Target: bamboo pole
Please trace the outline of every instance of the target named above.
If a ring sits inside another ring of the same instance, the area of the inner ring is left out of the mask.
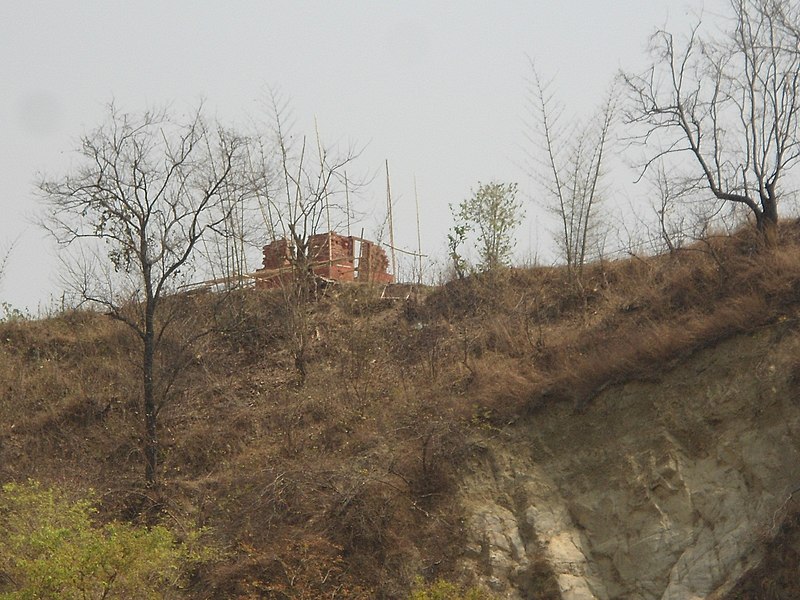
[[[332,265],[332,247],[331,224],[329,199],[328,194],[328,190],[324,188],[323,191],[323,196],[325,204],[327,227],[327,259],[328,263],[327,272],[328,277],[331,277]],[[320,139],[318,124],[315,115],[314,119],[316,139],[318,148],[318,153],[320,161],[320,174],[325,182],[324,163],[324,159]]]
[[[417,247],[418,263],[417,283],[421,285],[423,263],[422,259],[421,246],[419,201],[417,190],[417,184],[416,177],[414,174],[414,190],[416,214],[417,237],[418,245]]]
[[[345,189],[346,202],[347,220],[347,235],[350,236],[351,234],[351,223],[350,208],[349,187],[349,183],[347,173],[345,169],[344,173]]]
[[[393,210],[391,196],[390,179],[389,172],[388,159],[385,160],[386,173],[387,195],[388,224],[389,228],[390,244],[392,263],[392,274],[395,278],[397,277],[396,266],[396,256],[394,240],[393,221]]]

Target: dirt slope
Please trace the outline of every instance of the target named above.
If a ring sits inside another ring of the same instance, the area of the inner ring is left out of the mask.
[[[683,360],[675,368],[653,380],[620,385],[604,391],[586,410],[576,411],[565,405],[541,411],[491,441],[462,490],[471,515],[473,552],[470,559],[491,586],[508,598],[529,598],[537,580],[526,573],[537,556],[544,556],[552,570],[563,598],[610,598],[655,599],[721,598],[734,587],[742,575],[765,558],[764,541],[776,536],[789,509],[790,493],[800,485],[800,397],[794,380],[800,343],[795,324],[783,322],[721,343]]]

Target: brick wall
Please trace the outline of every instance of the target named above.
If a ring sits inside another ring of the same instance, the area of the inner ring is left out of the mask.
[[[342,236],[332,232],[313,235],[308,240],[307,255],[313,271],[316,275],[337,281],[352,282],[392,283],[395,279],[388,272],[388,260],[383,249],[375,243],[364,240],[360,240],[360,249],[357,272],[355,266],[356,237]],[[267,288],[278,287],[290,282],[292,277],[292,250],[287,239],[282,239],[271,243],[263,248],[263,268],[258,270],[256,288]]]
[[[308,255],[313,263],[325,263],[323,264],[316,264],[313,268],[314,273],[320,276],[339,281],[354,281],[354,238],[343,236],[333,233],[325,233],[311,236],[308,242]],[[327,254],[330,246],[330,256]]]
[[[394,281],[394,277],[388,273],[388,260],[385,251],[377,245],[371,242],[362,241],[360,253],[359,264],[358,280],[363,282],[386,283],[390,283]]]

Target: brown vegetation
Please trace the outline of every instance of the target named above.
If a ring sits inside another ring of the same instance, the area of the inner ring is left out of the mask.
[[[780,319],[794,319],[800,292],[800,236],[796,227],[786,225],[779,244],[764,249],[752,233],[709,239],[671,255],[587,264],[580,289],[562,268],[509,269],[475,276],[423,292],[417,301],[386,301],[368,286],[330,288],[308,311],[313,330],[306,359],[307,379],[298,385],[282,312],[286,309],[274,289],[229,295],[221,307],[212,293],[171,298],[184,306],[176,332],[211,330],[177,358],[171,349],[187,347],[178,340],[165,339],[157,368],[181,367],[161,416],[163,482],[148,490],[141,479],[140,377],[135,365],[136,344],[124,326],[99,313],[70,312],[49,319],[0,323],[0,481],[35,479],[75,490],[96,489],[106,514],[138,521],[207,526],[225,558],[196,572],[191,598],[399,598],[407,595],[415,578],[451,578],[461,551],[461,512],[456,499],[461,464],[479,449],[481,438],[546,409],[548,403],[568,401],[579,411],[607,386],[657,375],[702,347]]]

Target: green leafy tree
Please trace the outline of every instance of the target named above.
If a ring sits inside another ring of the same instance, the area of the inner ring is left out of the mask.
[[[0,499],[0,600],[56,599],[77,600],[124,598],[131,600],[174,597],[181,587],[186,567],[203,556],[195,550],[197,534],[190,534],[187,542],[178,543],[172,533],[163,526],[145,528],[115,521],[99,527],[93,521],[96,510],[89,500],[70,501],[61,491],[43,488],[39,483],[31,482],[25,484],[8,484],[3,487]]]
[[[468,227],[464,224],[455,224],[448,234],[448,244],[449,256],[452,262],[455,273],[459,279],[463,279],[466,274],[468,266],[466,259],[461,255],[460,248],[466,241],[468,232]]]
[[[457,207],[450,206],[456,223],[448,237],[451,257],[459,275],[463,275],[465,264],[463,257],[458,253],[458,246],[466,240],[471,232],[474,236],[480,262],[480,268],[484,270],[492,270],[509,264],[515,243],[514,232],[524,217],[523,205],[516,198],[518,187],[516,183],[502,183],[493,182],[486,184],[479,183],[478,188],[471,197],[462,201]]]

